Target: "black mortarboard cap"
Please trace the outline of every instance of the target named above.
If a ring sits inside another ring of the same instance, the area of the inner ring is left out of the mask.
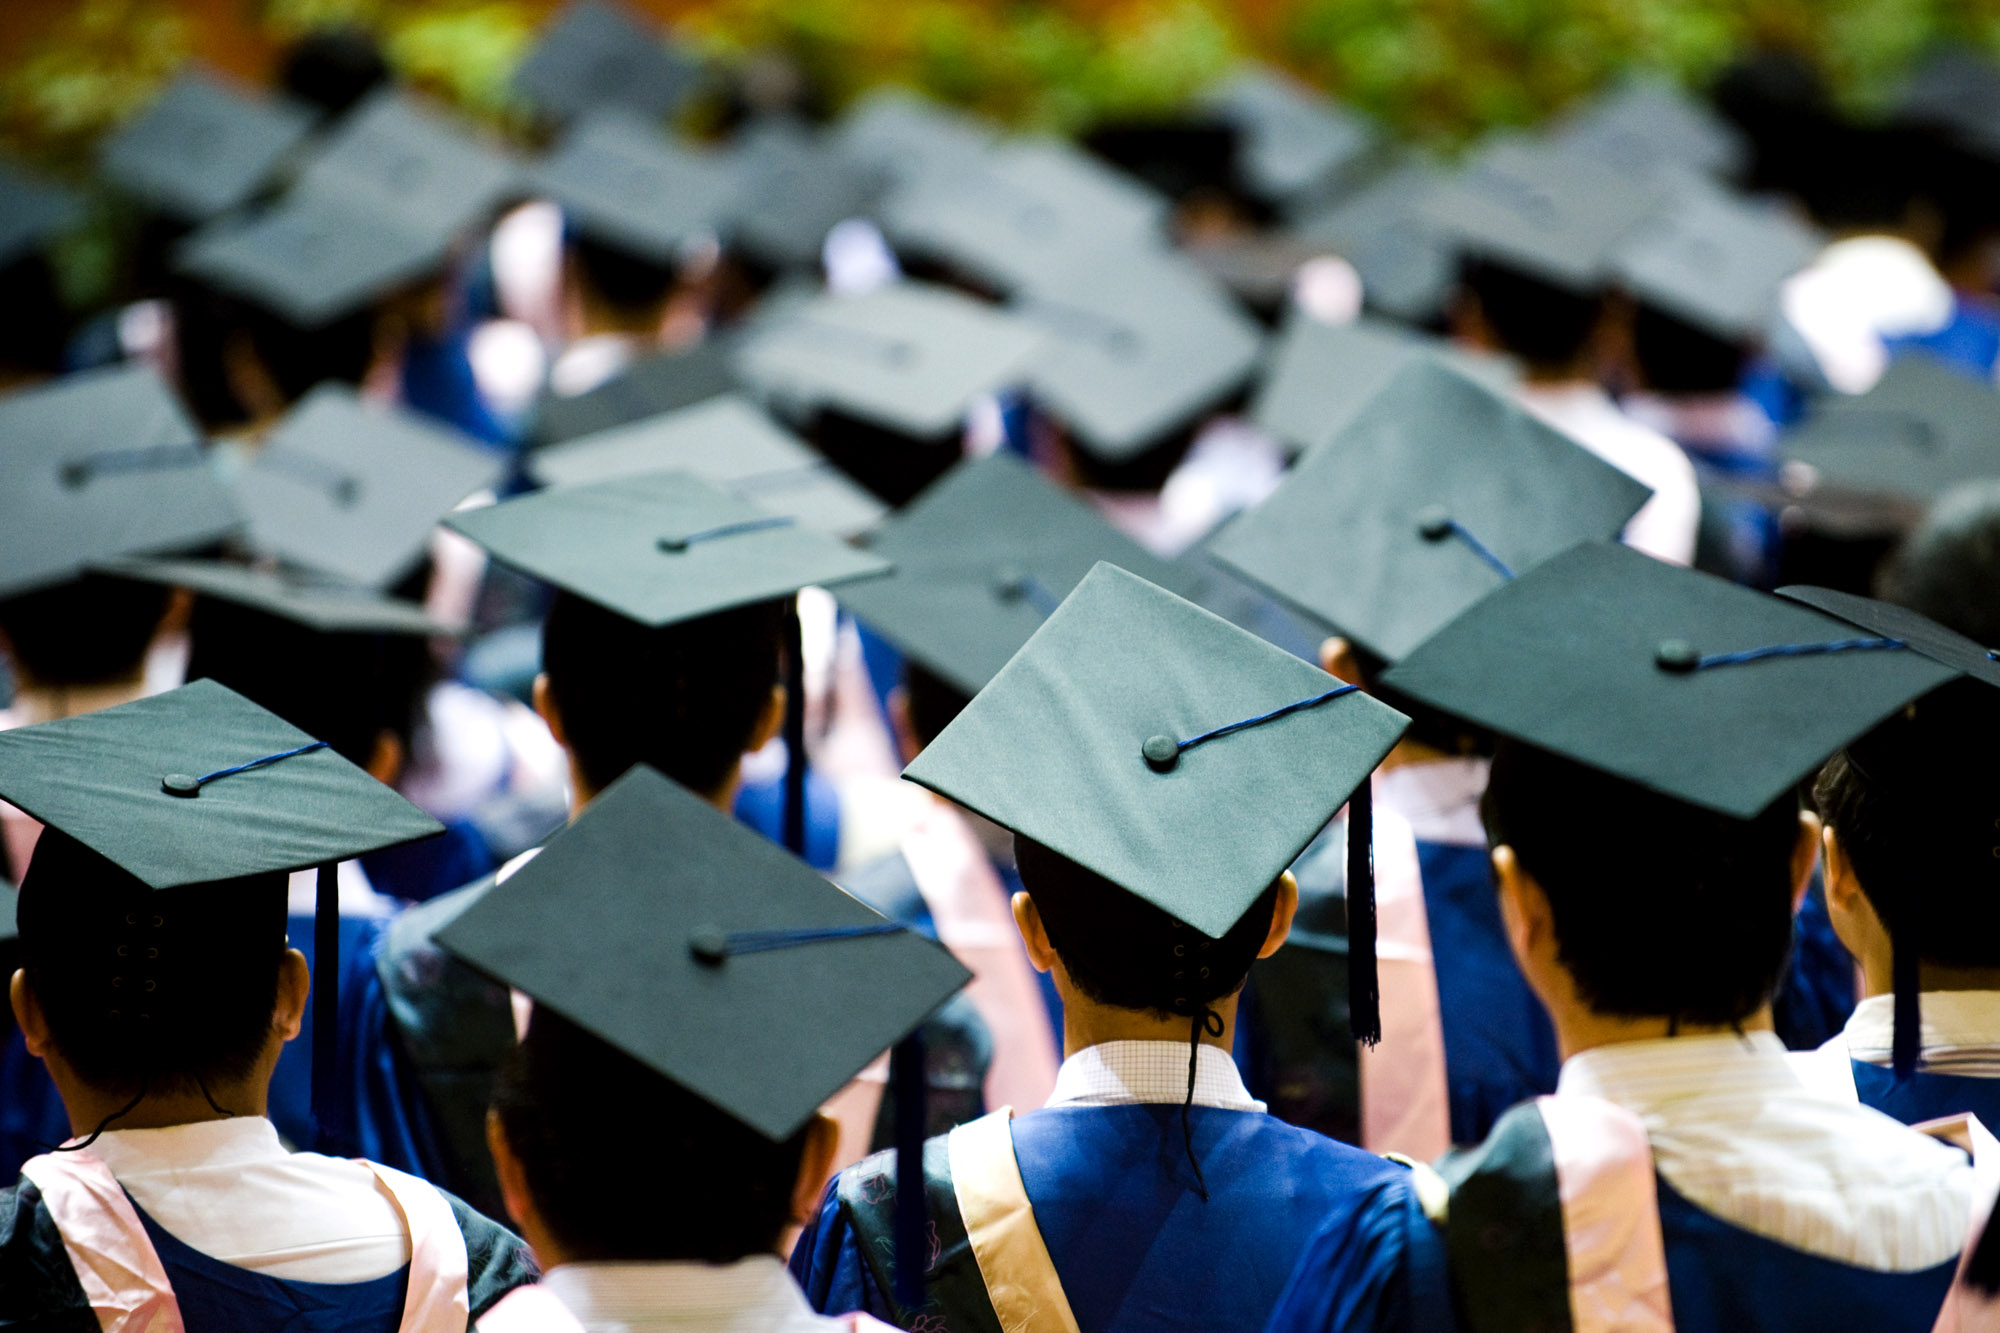
[[[1481,600],[1386,672],[1382,684],[1419,702],[1686,803],[1745,820],[1769,807],[1831,754],[1894,710],[1960,673],[1917,652],[1887,648],[1879,636],[1860,636],[1843,620],[1609,543],[1590,543],[1556,556]]]
[[[245,204],[266,184],[311,131],[313,119],[309,109],[242,90],[205,71],[191,70],[182,72],[150,106],[113,132],[103,144],[99,159],[102,172],[121,189],[181,221],[198,223]]]
[[[1965,481],[2000,475],[2000,394],[1993,385],[1918,355],[1895,359],[1872,389],[1855,396],[1827,395],[1814,402],[1803,422],[1783,437],[1782,450],[1788,461],[1809,466],[1814,483],[1854,492],[1905,497],[1922,503]]]
[[[1715,112],[1662,79],[1632,79],[1565,118],[1555,131],[1558,141],[1617,164],[1627,171],[1692,171],[1733,178],[1747,166],[1750,148],[1741,132]]]
[[[0,160],[0,266],[7,265],[43,247],[82,220],[85,211],[82,198],[65,187],[28,172],[13,163]]]
[[[677,264],[690,241],[718,234],[731,210],[737,182],[726,158],[668,139],[659,128],[622,111],[600,111],[581,121],[533,172],[534,185],[562,205],[567,223],[582,234],[661,264]]]
[[[1897,116],[1901,123],[1923,126],[1939,131],[1955,146],[1991,161],[2000,159],[2000,65],[1970,47],[1943,47],[1929,53],[1910,74],[1897,100]]]
[[[696,60],[669,42],[660,28],[622,6],[605,0],[577,0],[563,10],[515,72],[512,86],[544,113],[564,121],[607,107],[658,120],[673,114],[698,87],[701,71]]]
[[[75,579],[93,562],[121,555],[194,549],[222,539],[242,525],[230,493],[211,468],[198,430],[164,383],[150,369],[132,365],[77,374],[0,398],[0,597]]]
[[[753,125],[740,136],[731,156],[736,182],[728,229],[733,245],[773,268],[818,266],[827,234],[841,221],[866,215],[881,192],[886,174],[863,165],[831,140],[790,122],[768,121]]]
[[[738,372],[779,406],[804,410],[829,407],[915,438],[929,440],[957,429],[977,397],[1023,382],[1044,342],[1041,334],[1016,316],[942,287],[900,282],[862,295],[820,297],[771,318],[747,336],[737,359]]]
[[[255,214],[218,218],[187,239],[176,251],[176,267],[209,287],[271,311],[297,327],[311,330],[360,310],[377,299],[427,277],[447,259],[443,242],[378,211],[363,210],[328,194],[317,197],[291,196]]]
[[[924,177],[961,171],[978,162],[997,134],[992,127],[961,112],[903,89],[879,89],[860,99],[834,131],[839,147],[856,161],[881,172],[892,182],[907,183]]]
[[[133,558],[99,562],[96,571],[119,577],[186,589],[200,596],[229,603],[286,620],[314,633],[384,635],[425,637],[453,635],[458,629],[433,617],[422,606],[362,587],[330,581],[292,570],[259,568],[220,560]]]
[[[504,461],[466,438],[402,409],[366,403],[348,386],[327,382],[307,396],[271,432],[236,480],[236,494],[249,520],[251,545],[291,563],[367,587],[382,588],[402,578],[419,560],[439,519],[468,496],[498,483],[505,471]]]
[[[307,196],[328,195],[356,210],[388,218],[437,244],[449,244],[466,228],[481,220],[520,187],[519,169],[511,158],[438,109],[394,89],[376,93],[342,118],[325,136],[302,173],[294,192]]]
[[[1752,342],[1760,339],[1773,322],[1783,281],[1810,263],[1824,242],[1812,228],[1767,204],[1736,197],[1716,188],[1690,181],[1652,216],[1639,224],[1615,246],[1610,265],[1620,284],[1641,302],[1729,342]]]
[[[686,472],[666,472],[545,491],[452,516],[449,526],[486,548],[498,560],[643,625],[661,627],[739,606],[788,596],[807,586],[834,585],[887,571],[888,562],[767,510]]]
[[[1329,442],[1307,456],[1261,506],[1232,520],[1208,547],[1210,554],[1291,604],[1347,635],[1370,653],[1393,663],[1501,583],[1582,540],[1613,539],[1652,494],[1642,485],[1513,402],[1439,363],[1420,359],[1408,365]]]
[[[1293,206],[1324,198],[1337,191],[1380,139],[1374,127],[1357,115],[1274,68],[1253,66],[1226,80],[1206,99],[1212,110],[1240,129],[1244,138],[1238,168],[1245,185],[1257,195],[1279,205]]]
[[[647,767],[639,766],[611,786],[529,864],[499,884],[437,935],[440,945],[467,963],[576,1024],[772,1141],[785,1140],[860,1069],[912,1031],[970,979],[965,969],[934,941],[887,920],[780,848]]]
[[[846,538],[874,525],[886,511],[882,503],[835,469],[832,464],[743,398],[732,394],[535,451],[528,461],[529,473],[543,485],[561,487],[666,471],[688,471],[775,514],[792,517],[805,527]]]
[[[1179,587],[1179,573],[1113,527],[1082,500],[1056,487],[1023,461],[1003,452],[959,464],[867,536],[868,549],[896,564],[892,574],[841,589],[840,602],[915,661],[969,697],[983,689],[1097,563],[1110,562],[1154,583]]]
[[[1418,159],[1402,162],[1294,223],[1294,231],[1305,243],[1329,245],[1353,266],[1361,279],[1369,308],[1411,324],[1425,324],[1441,316],[1455,280],[1455,255],[1442,229],[1423,212],[1423,205],[1449,178],[1436,164]]]
[[[1777,595],[1833,616],[1873,636],[1893,639],[1906,644],[1909,650],[1959,674],[1992,686],[2000,687],[2000,653],[1907,608],[1843,591],[1803,585],[1793,585],[1777,589]]]
[[[638,359],[604,383],[584,393],[568,397],[546,395],[537,403],[533,435],[538,446],[556,443],[692,405],[731,391],[736,385],[730,362],[735,350],[732,339],[723,335],[711,335],[690,347]]]

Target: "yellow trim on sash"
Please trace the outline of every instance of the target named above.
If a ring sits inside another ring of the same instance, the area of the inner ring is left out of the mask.
[[[1043,1238],[1036,1224],[1015,1155],[1010,1131],[1011,1108],[1005,1107],[950,1131],[948,1155],[954,1192],[970,1245],[995,1312],[1004,1333],[1080,1333]]]
[[[1413,1188],[1428,1219],[1434,1224],[1444,1225],[1448,1220],[1450,1194],[1449,1185],[1437,1171],[1427,1164],[1400,1153],[1388,1152],[1381,1154],[1384,1159],[1403,1165],[1411,1171]]]

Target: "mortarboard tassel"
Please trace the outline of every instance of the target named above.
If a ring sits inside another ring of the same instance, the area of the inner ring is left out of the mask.
[[[313,993],[314,1012],[312,1038],[310,1106],[318,1150],[329,1155],[344,1155],[348,1147],[337,1125],[344,1109],[336,1091],[338,1062],[339,1010],[339,916],[337,863],[327,862],[317,868],[314,934]]]
[[[1357,1041],[1372,1048],[1381,1038],[1380,999],[1376,949],[1377,928],[1372,855],[1372,778],[1364,781],[1351,795],[1348,806],[1346,892],[1348,934],[1350,1027]]]
[[[894,1259],[894,1299],[907,1315],[913,1315],[924,1306],[928,1260],[924,1250],[928,1224],[927,1190],[923,1159],[927,1125],[924,1045],[920,1028],[892,1048],[890,1075],[895,1107],[896,1175],[898,1186],[893,1219]]]
[[[1892,1070],[1897,1083],[1906,1082],[1916,1071],[1920,1053],[1921,1029],[1919,961],[1915,947],[1899,947],[1891,930],[1893,1007]]]
[[[802,625],[795,596],[787,601],[785,613],[786,699],[783,732],[787,753],[781,820],[782,844],[799,859],[807,859],[806,784],[807,770],[805,735],[805,678],[802,645]]]

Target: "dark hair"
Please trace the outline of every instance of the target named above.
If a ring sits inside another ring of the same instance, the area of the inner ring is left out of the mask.
[[[1864,892],[1899,947],[1912,946],[1920,959],[1954,966],[2000,968],[2000,830],[2000,785],[1989,765],[2000,746],[2000,696],[1985,683],[1962,678],[1935,691],[1881,723],[1832,758],[1820,772],[1812,793],[1823,819],[1832,828]]]
[[[1877,594],[1883,599],[1918,612],[1982,644],[2000,647],[2000,480],[1982,480],[1957,486],[1940,497],[1886,566]]]
[[[1646,388],[1664,394],[1709,394],[1731,391],[1739,385],[1750,352],[1744,344],[1717,335],[1642,302],[1634,313],[1632,333],[1635,357]]]
[[[970,702],[970,698],[955,686],[913,660],[906,660],[903,667],[902,685],[910,725],[919,748],[928,747]]]
[[[1458,757],[1491,756],[1496,740],[1491,733],[1455,716],[1432,708],[1381,684],[1381,677],[1390,664],[1383,658],[1349,639],[1349,648],[1363,687],[1371,696],[1404,714],[1411,720],[1403,739]]]
[[[0,320],[0,366],[33,373],[54,374],[62,371],[71,323],[70,313],[63,300],[55,269],[45,253],[32,253],[0,268],[0,309],[7,312],[6,320]]]
[[[1546,895],[1554,921],[1559,960],[1594,1013],[1627,1017],[1664,1017],[1695,1024],[1740,1023],[1771,999],[1786,963],[1792,937],[1791,859],[1798,833],[1796,798],[1788,794],[1748,821],[1713,813],[1526,744],[1506,740],[1499,746],[1481,809],[1491,845],[1507,845]]]
[[[330,118],[344,114],[377,88],[389,82],[392,73],[377,41],[367,31],[351,25],[320,27],[305,33],[283,55],[278,82],[289,95],[315,108],[323,117]]]
[[[1097,1003],[1167,1016],[1189,1016],[1242,988],[1270,929],[1278,893],[1277,881],[1267,887],[1220,939],[1213,940],[1101,876],[1025,836],[1015,836],[1017,867],[1055,950],[1077,989]]]
[[[898,507],[908,502],[963,458],[961,433],[956,426],[934,439],[920,439],[833,409],[822,409],[815,415],[808,430],[813,444],[840,470],[889,505]]]
[[[1505,350],[1536,366],[1564,366],[1580,356],[1600,320],[1603,305],[1600,295],[1582,295],[1550,284],[1495,261],[1471,258],[1460,263],[1460,283],[1479,300],[1482,315]]]
[[[269,613],[210,598],[198,598],[190,622],[189,680],[212,679],[234,690],[330,747],[353,763],[366,768],[384,731],[392,734],[409,749],[421,698],[434,673],[426,641],[416,636],[319,632]]]
[[[171,286],[181,391],[197,417],[210,428],[242,423],[249,414],[230,386],[226,360],[234,339],[243,338],[287,402],[296,402],[318,384],[330,380],[359,386],[374,358],[377,316],[370,306],[312,328],[303,328],[253,303],[213,291],[192,280],[178,280]]]
[[[94,574],[0,600],[0,631],[5,633],[14,663],[40,682],[58,685],[91,685],[116,680],[138,671],[169,604],[171,591],[158,585]]]
[[[712,793],[722,786],[739,760],[780,679],[783,652],[782,603],[754,603],[662,628],[650,628],[567,592],[557,593],[543,628],[543,665],[570,750],[586,781],[601,791],[637,763],[647,763],[695,792]]]
[[[678,276],[676,266],[645,258],[624,247],[571,230],[566,242],[583,280],[595,295],[623,313],[642,314],[668,299]]]
[[[251,1076],[269,1040],[286,940],[287,876],[280,872],[157,891],[56,828],[43,829],[17,899],[22,962],[60,1054],[91,1087],[113,1092],[208,1089]]]
[[[806,1130],[778,1144],[543,1006],[535,1008],[525,1039],[502,1064],[493,1099],[509,1147],[521,1163],[529,1192],[545,1225],[572,1256],[585,1261],[692,1261],[726,1263],[773,1251],[790,1220],[791,1197],[803,1157]],[[604,1167],[606,1115],[640,1111],[645,1131],[620,1144],[616,1171]],[[698,1201],[698,1206],[633,1206],[633,1199]]]

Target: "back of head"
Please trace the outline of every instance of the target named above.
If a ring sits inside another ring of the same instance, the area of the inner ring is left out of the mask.
[[[1581,356],[1600,321],[1603,303],[1598,295],[1584,295],[1549,284],[1506,265],[1479,259],[1470,259],[1461,264],[1460,282],[1478,301],[1484,319],[1503,349],[1536,367],[1568,367]]]
[[[132,677],[141,672],[146,654],[168,606],[170,591],[160,586],[97,575],[86,576],[0,601],[0,627],[15,667],[40,685],[77,686],[108,683]]]
[[[781,603],[758,603],[659,628],[650,628],[567,592],[557,593],[543,628],[543,666],[571,754],[591,787],[602,791],[635,764],[646,763],[694,791],[712,795],[728,782],[780,682],[783,648]]]
[[[1410,725],[1402,738],[1406,741],[1458,758],[1491,757],[1495,742],[1491,733],[1449,714],[1431,708],[1379,682],[1390,665],[1385,659],[1350,641],[1349,647],[1362,687],[1372,696],[1410,718]]]
[[[627,318],[637,318],[658,312],[673,292],[678,276],[674,266],[645,258],[628,249],[573,231],[566,240],[579,276],[592,295]]]
[[[1671,395],[1705,395],[1729,393],[1740,385],[1749,353],[1744,344],[1723,338],[1644,303],[1634,312],[1632,333],[1634,354],[1644,387],[1656,393]]]
[[[913,739],[919,748],[928,746],[970,702],[969,697],[938,675],[913,661],[906,661],[903,669],[902,686]]]
[[[1771,998],[1786,962],[1792,937],[1791,859],[1798,833],[1796,801],[1789,793],[1749,821],[1715,814],[1526,744],[1502,742],[1481,807],[1490,843],[1512,847],[1520,865],[1545,893],[1553,916],[1559,959],[1591,1011],[1608,1016],[1668,1018],[1703,1026],[1741,1022]]]
[[[195,282],[180,278],[171,286],[179,360],[178,379],[184,396],[201,423],[214,430],[249,421],[252,405],[244,402],[234,378],[240,368],[232,364],[246,355],[252,357],[284,404],[294,403],[319,384],[328,380],[359,386],[375,360],[377,320],[374,309],[366,307],[313,328],[303,328],[255,304],[211,290]]]
[[[379,45],[365,30],[351,26],[332,26],[313,29],[295,42],[283,57],[278,80],[286,93],[311,106],[327,120],[344,114],[375,89],[388,83],[392,74]]]
[[[1886,567],[1877,595],[1883,599],[1916,611],[1984,645],[2000,647],[2000,479],[1964,484],[1942,495]]]
[[[2000,749],[2000,691],[1974,680],[1960,678],[1888,718],[1834,757],[1822,770],[1814,788],[1814,798],[1868,898],[1898,946],[1914,947],[1920,960],[1975,969],[2000,967],[2000,861],[1993,850],[2000,821],[2000,781],[1990,760]]]
[[[0,267],[0,308],[9,314],[0,324],[0,384],[8,377],[33,377],[57,374],[62,371],[72,317],[62,297],[56,271],[46,254],[37,252]]]
[[[790,1217],[791,1198],[804,1151],[805,1131],[777,1144],[543,1006],[536,1008],[524,1042],[510,1054],[495,1089],[495,1109],[543,1223],[573,1259],[584,1261],[689,1261],[724,1263],[775,1251]],[[671,1199],[698,1201],[698,1206],[635,1206],[634,1201]],[[636,1116],[644,1123],[642,1134],[618,1133],[615,1126]],[[606,1153],[616,1138],[616,1170],[606,1170]]]
[[[1025,836],[1015,836],[1018,870],[1055,950],[1077,989],[1096,1003],[1163,1016],[1196,1017],[1206,1007],[1241,990],[1270,929],[1277,898],[1278,884],[1270,885],[1220,939],[1213,940],[1115,884]]]
[[[236,1083],[253,1073],[269,1039],[286,939],[286,875],[279,873],[157,891],[55,828],[41,833],[18,897],[18,922],[23,966],[62,1059],[90,1086],[111,1093],[190,1091]]]

